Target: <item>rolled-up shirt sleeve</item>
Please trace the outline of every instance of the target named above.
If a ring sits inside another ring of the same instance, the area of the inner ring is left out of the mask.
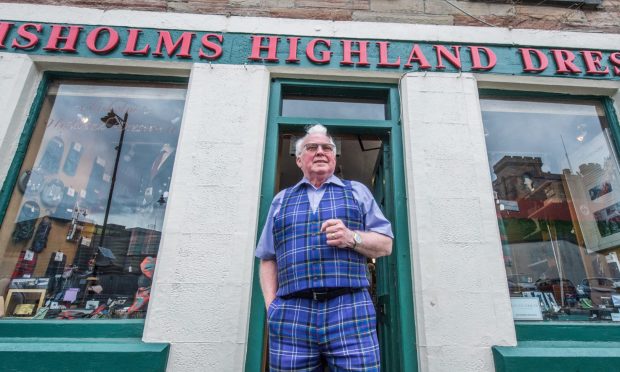
[[[269,210],[268,215],[256,248],[255,255],[257,257],[264,260],[276,260],[273,236],[273,224],[274,216],[279,212],[284,194],[284,190],[275,195]]]
[[[369,189],[361,183],[356,181],[351,181],[354,196],[358,202],[365,216],[366,231],[376,232],[389,237],[393,239],[394,237],[392,230],[391,224],[385,217],[378,205]]]

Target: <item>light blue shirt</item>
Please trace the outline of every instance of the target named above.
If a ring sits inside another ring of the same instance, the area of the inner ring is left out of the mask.
[[[393,239],[393,235],[390,222],[384,216],[369,189],[361,183],[356,181],[351,181],[353,196],[358,203],[365,217],[366,227],[366,231],[376,232],[389,237]],[[274,197],[263,229],[255,253],[256,257],[266,260],[271,260],[275,259],[275,251],[273,239],[273,222],[280,210],[285,190],[282,190]],[[292,188],[305,187],[311,208],[315,213],[326,190],[327,184],[332,183],[339,186],[344,187],[344,183],[337,177],[333,175],[318,188],[314,187],[305,177]]]

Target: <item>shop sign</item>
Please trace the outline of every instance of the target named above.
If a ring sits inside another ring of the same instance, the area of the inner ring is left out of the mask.
[[[578,77],[617,80],[620,76],[620,51],[611,50],[523,47],[518,46],[447,43],[416,41],[414,34],[411,41],[394,41],[292,36],[148,29],[106,26],[52,24],[28,22],[0,21],[0,52],[11,52],[44,55],[73,55],[83,57],[99,57],[161,60],[185,62],[202,62],[228,64],[257,64],[365,70],[433,71],[466,72]]]

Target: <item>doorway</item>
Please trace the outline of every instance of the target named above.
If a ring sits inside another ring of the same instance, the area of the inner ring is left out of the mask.
[[[294,140],[304,135],[304,127],[319,123],[325,125],[336,142],[338,149],[335,175],[341,178],[359,181],[370,189],[385,215],[391,221],[395,237],[392,255],[368,262],[369,272],[372,278],[371,291],[377,314],[377,325],[383,371],[417,371],[417,361],[413,312],[412,276],[411,272],[406,204],[404,189],[404,173],[397,87],[388,85],[328,84],[321,82],[274,80],[272,86],[262,183],[261,210],[259,218],[259,231],[261,231],[272,199],[277,192],[298,182],[303,176],[295,163]],[[266,351],[265,312],[256,265],[253,286],[252,304],[245,371],[265,371],[268,364]]]

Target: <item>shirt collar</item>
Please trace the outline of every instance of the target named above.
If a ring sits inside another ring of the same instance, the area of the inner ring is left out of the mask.
[[[344,187],[344,184],[341,179],[340,179],[334,175],[331,175],[318,189],[314,187],[306,177],[302,178],[297,184],[293,186],[293,190],[297,189],[303,185],[308,185],[313,188],[317,190],[325,186],[326,185],[331,183],[338,186],[343,187]]]

